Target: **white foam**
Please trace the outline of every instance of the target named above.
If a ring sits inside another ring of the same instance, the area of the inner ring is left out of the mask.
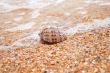
[[[78,7],[74,9],[80,10],[84,9],[84,7]]]
[[[8,29],[5,31],[9,31],[12,32],[20,30],[24,30],[32,28],[32,26],[36,23],[34,22],[28,22],[30,23],[22,24],[18,24],[18,26],[16,27],[10,28],[12,29]]]
[[[15,43],[14,42],[12,46],[20,47],[25,45],[21,42],[17,41]]]
[[[1,50],[4,49],[2,50],[10,49],[13,47],[9,46],[0,45],[0,50]]]
[[[32,14],[31,17],[33,18],[37,18],[40,14],[38,10],[36,10],[31,13]]]
[[[26,14],[27,13],[23,12],[21,12],[17,15],[22,16]]]
[[[28,38],[33,38],[31,39],[35,40],[40,38],[38,34],[39,34],[40,31],[36,31],[36,32],[31,33],[29,37],[28,35]]]
[[[0,3],[0,9],[1,11],[0,12],[8,12],[16,9],[23,8],[27,8],[36,9],[37,7],[37,10],[49,5],[50,4],[52,3],[48,1],[49,2],[46,2],[42,0],[26,0],[22,1],[16,0],[1,0]]]
[[[66,0],[49,0],[52,2],[57,3],[61,3],[65,1]]]
[[[23,17],[19,16],[15,18],[14,17],[14,21],[19,21],[23,19]]]
[[[106,2],[108,3],[102,3],[98,5],[110,5],[110,2]]]
[[[36,41],[37,43],[40,39],[39,34],[38,36],[39,32],[40,31],[35,31],[37,32],[33,32],[29,34],[23,38],[21,38],[12,44],[12,46],[20,47],[23,46],[29,46],[35,43]],[[25,39],[26,41],[27,42],[24,41]],[[30,41],[27,41],[28,40]]]
[[[15,7],[11,7],[13,6],[5,3],[0,3],[0,12],[7,12],[15,9]]]
[[[72,14],[68,12],[63,13],[67,16],[70,16]]]
[[[50,4],[49,2],[47,3],[42,0],[31,0],[27,1],[28,3],[28,5],[26,5],[30,8],[42,8]]]
[[[61,3],[65,1],[66,0],[57,0],[56,3]]]
[[[85,0],[85,3],[90,3],[88,4],[96,3],[100,3],[104,1],[100,0]]]
[[[110,26],[110,18],[107,18],[103,20],[94,20],[94,22],[93,23],[87,22],[89,23],[82,23],[78,24],[75,26],[71,28],[66,31],[68,34],[69,35],[74,34],[80,32],[85,32],[90,31],[97,28],[102,27],[106,27]]]
[[[80,11],[80,15],[81,14],[83,15],[87,13],[87,11]]]
[[[12,23],[12,21],[6,21],[3,23],[8,24]]]

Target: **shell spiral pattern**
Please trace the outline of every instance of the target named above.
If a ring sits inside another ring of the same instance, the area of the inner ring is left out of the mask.
[[[66,40],[67,38],[66,34],[65,34],[58,29],[59,28],[51,27],[46,27],[48,28],[44,28],[40,33],[40,37],[42,42],[47,43],[53,44],[61,42]]]

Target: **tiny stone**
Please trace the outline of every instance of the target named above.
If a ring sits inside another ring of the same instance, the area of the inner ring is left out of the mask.
[[[47,71],[44,71],[44,73],[47,73]]]
[[[94,73],[97,73],[98,71],[97,67],[96,69],[95,67]]]
[[[101,68],[100,69],[100,73],[105,73],[105,70]]]
[[[84,70],[80,72],[82,73],[87,73],[84,71]]]
[[[84,65],[88,65],[88,62],[85,62]]]
[[[94,61],[93,59],[92,64],[95,64],[95,60]]]
[[[110,60],[110,54],[108,57],[108,60]]]

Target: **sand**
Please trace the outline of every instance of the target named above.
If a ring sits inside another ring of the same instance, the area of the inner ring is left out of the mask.
[[[1,0],[0,6],[0,73],[110,73],[110,5],[110,1],[108,0],[93,0],[95,1],[89,0],[58,0],[47,0],[43,1],[38,0],[28,1],[24,0],[24,2],[22,1],[13,0],[9,1],[5,0]],[[68,35],[68,39],[60,43],[50,45],[41,43],[40,38],[38,34],[43,27],[45,27],[46,26],[56,26],[58,27]],[[57,23],[58,25],[55,24]]]

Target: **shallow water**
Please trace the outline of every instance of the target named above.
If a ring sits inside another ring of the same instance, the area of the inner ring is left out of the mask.
[[[0,21],[1,19],[0,23],[1,27],[0,28],[1,31],[0,36],[3,37],[0,40],[5,41],[0,43],[0,48],[12,48],[18,46],[28,46],[35,43],[39,41],[39,37],[38,34],[42,28],[42,27],[49,26],[56,26],[65,31],[68,35],[72,35],[76,33],[83,32],[92,31],[90,30],[96,29],[100,27],[108,27],[110,24],[110,16],[109,7],[108,9],[108,15],[102,15],[103,19],[92,18],[91,17],[92,21],[86,21],[82,22],[82,19],[79,18],[84,17],[85,17],[93,13],[88,13],[89,11],[89,7],[93,6],[98,9],[100,13],[100,6],[104,9],[103,7],[106,6],[110,7],[108,6],[110,5],[110,1],[108,0],[83,0],[85,1],[80,0],[76,1],[76,0],[39,0],[25,0],[21,1],[17,0],[0,0],[0,16],[1,14]],[[7,38],[11,40],[11,43],[4,43],[7,42],[3,38]],[[101,12],[104,14],[107,14],[103,12]],[[13,37],[13,38],[11,37],[12,35]],[[106,7],[105,8],[106,10]],[[14,33],[16,34],[13,34]]]

